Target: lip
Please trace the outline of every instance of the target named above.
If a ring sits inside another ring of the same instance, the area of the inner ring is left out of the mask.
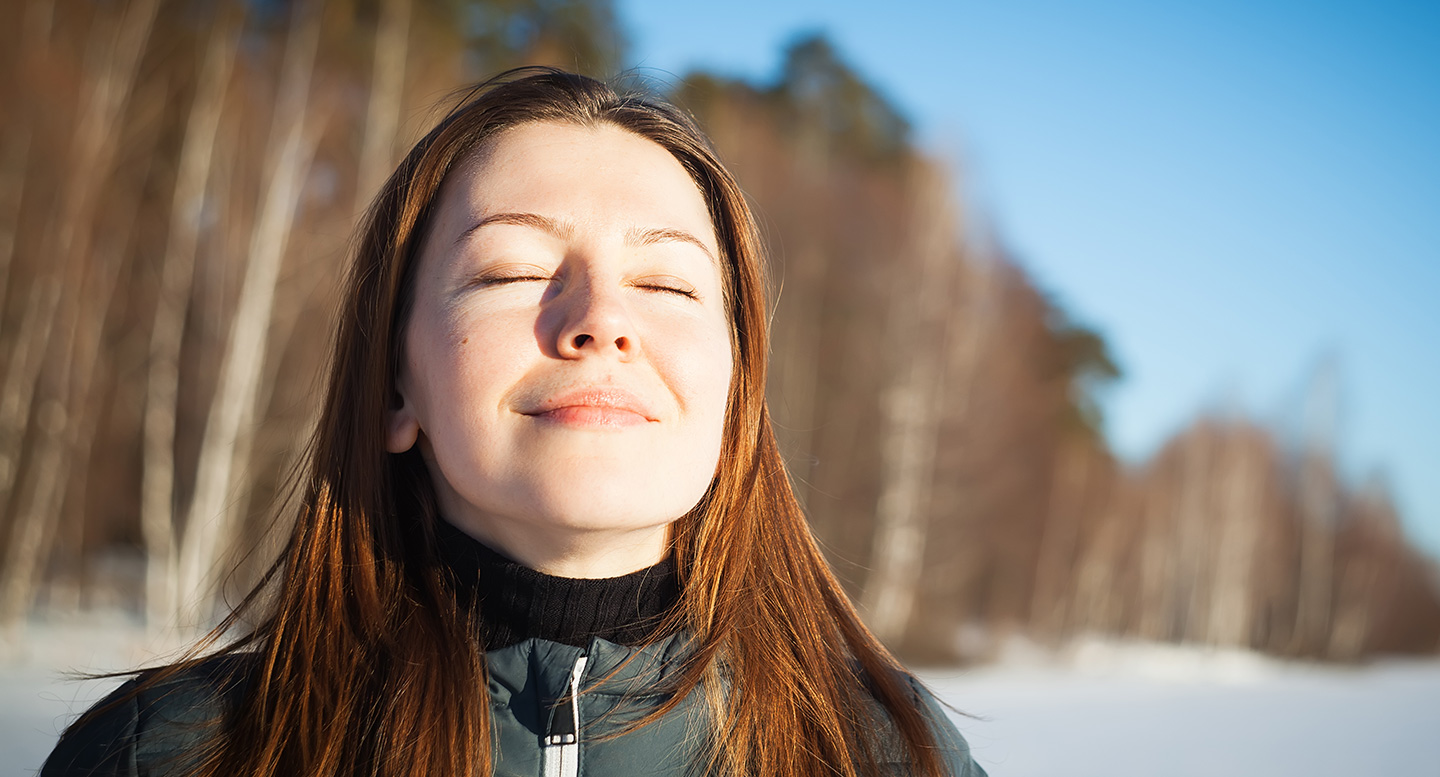
[[[523,411],[523,415],[568,426],[598,428],[618,428],[645,424],[659,420],[648,405],[636,395],[623,389],[612,387],[583,387],[545,396]]]

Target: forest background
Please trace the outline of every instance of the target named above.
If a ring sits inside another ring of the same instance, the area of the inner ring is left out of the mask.
[[[277,503],[309,432],[329,324],[353,226],[397,158],[438,116],[435,106],[457,86],[517,64],[549,63],[609,77],[631,62],[613,6],[602,0],[62,0],[5,0],[0,35],[0,614],[9,640],[22,640],[27,621],[51,613],[120,607],[159,629],[203,619],[223,597],[245,588],[272,554]],[[1440,650],[1440,591],[1434,566],[1408,543],[1384,480],[1351,483],[1343,474],[1324,413],[1299,435],[1285,435],[1238,415],[1200,415],[1143,463],[1118,462],[1104,437],[1096,393],[1120,376],[1103,339],[1052,302],[958,198],[955,177],[917,147],[907,120],[821,36],[795,40],[776,79],[759,82],[700,72],[655,87],[698,116],[761,214],[778,280],[770,397],[795,486],[834,565],[877,634],[911,661],[985,660],[1012,634],[1055,644],[1087,634],[1253,649],[1279,655],[1339,660]]]

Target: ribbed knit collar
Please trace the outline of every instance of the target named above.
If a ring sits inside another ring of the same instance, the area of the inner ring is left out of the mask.
[[[487,650],[495,650],[535,637],[575,646],[586,646],[593,636],[629,646],[644,644],[656,636],[661,621],[679,598],[678,577],[673,559],[669,557],[654,566],[618,577],[601,579],[574,579],[546,575],[509,559],[472,538],[444,520],[438,520],[437,533],[441,556],[456,578],[462,596],[471,599],[477,607],[481,645]]]

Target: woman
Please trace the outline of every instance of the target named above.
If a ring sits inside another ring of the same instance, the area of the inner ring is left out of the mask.
[[[559,71],[529,69],[485,84],[417,144],[384,187],[366,220],[344,298],[326,395],[292,535],[282,558],[215,635],[249,618],[260,625],[236,643],[138,677],[81,719],[64,737],[41,774],[461,775],[587,774],[868,775],[874,774],[983,775],[937,704],[865,630],[819,552],[788,485],[764,403],[767,320],[759,238],[742,194],[692,121],[674,107]]]

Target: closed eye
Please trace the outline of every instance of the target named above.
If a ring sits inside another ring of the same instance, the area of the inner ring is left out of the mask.
[[[699,299],[697,291],[694,287],[676,278],[645,278],[634,281],[632,286],[645,290],[672,294],[690,299]]]
[[[497,285],[501,285],[520,282],[548,281],[552,280],[548,277],[523,275],[511,276],[487,277],[479,279],[479,284],[490,286]]]
[[[501,267],[477,275],[469,285],[483,287],[490,287],[529,282],[548,282],[554,279],[551,275],[533,267]]]

